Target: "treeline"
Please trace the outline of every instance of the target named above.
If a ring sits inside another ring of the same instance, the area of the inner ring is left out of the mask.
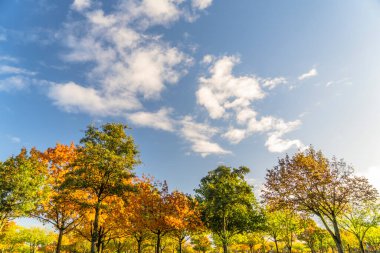
[[[247,252],[252,253],[277,252],[306,252],[319,253],[380,251],[380,238],[378,192],[365,178],[356,176],[353,169],[342,160],[328,159],[320,152],[315,151],[312,147],[291,157],[280,159],[275,167],[267,171],[266,182],[262,191],[262,201],[258,201],[245,177],[250,170],[246,167],[233,168],[221,166],[209,172],[201,181],[193,196],[177,191],[170,191],[167,182],[160,182],[149,176],[135,177],[133,170],[140,163],[139,153],[132,137],[126,134],[127,126],[113,123],[99,127],[89,126],[78,145],[57,145],[44,151],[22,149],[19,155],[10,157],[0,164],[0,252],[73,252],[93,253],[119,252],[138,253],[153,252],[157,253],[172,252]],[[31,217],[39,220],[53,228],[54,232],[39,228],[21,228],[12,221],[19,217]]]

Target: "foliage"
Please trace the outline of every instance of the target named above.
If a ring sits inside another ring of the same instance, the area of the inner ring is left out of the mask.
[[[354,175],[352,167],[347,165],[344,161],[335,159],[329,160],[320,152],[317,152],[311,147],[304,152],[298,152],[292,157],[287,156],[279,161],[277,166],[267,171],[265,187],[263,196],[270,205],[281,207],[290,206],[296,210],[309,212],[319,217],[336,244],[339,253],[343,253],[342,243],[338,221],[338,217],[344,213],[348,208],[350,204],[365,201],[376,200],[377,196],[377,192],[375,188],[368,183],[367,179],[360,177]]]
[[[41,158],[45,164],[48,176],[46,180],[47,187],[49,187],[48,196],[44,201],[40,202],[37,209],[35,210],[33,215],[44,223],[47,223],[53,226],[59,233],[57,241],[56,253],[60,253],[63,235],[71,231],[75,226],[83,214],[81,208],[74,200],[79,198],[82,193],[79,191],[70,191],[66,189],[62,189],[60,186],[64,181],[67,173],[73,170],[72,165],[76,158],[76,149],[73,143],[70,146],[58,144],[53,148],[48,149],[43,153],[41,153]]]
[[[127,126],[121,124],[109,123],[102,126],[100,129],[90,125],[85,132],[85,137],[80,140],[82,145],[77,147],[78,153],[73,165],[73,170],[66,174],[66,178],[62,185],[63,189],[78,190],[84,193],[85,198],[77,199],[82,206],[94,210],[94,220],[90,221],[92,229],[91,248],[91,253],[95,253],[97,244],[99,237],[99,216],[101,211],[105,209],[106,200],[115,196],[121,196],[127,191],[132,191],[130,179],[134,176],[131,172],[135,166],[140,162],[137,157],[138,153],[132,137],[126,135],[125,130]]]
[[[10,219],[30,214],[31,211],[35,209],[37,203],[41,201],[45,196],[45,191],[44,187],[46,171],[40,158],[39,152],[35,149],[32,149],[29,153],[26,149],[22,149],[20,153],[16,156],[12,156],[5,161],[0,163],[0,234],[6,222]]]
[[[218,236],[222,242],[224,251],[226,253],[228,246],[235,235],[245,232],[253,231],[259,228],[263,222],[263,217],[260,212],[260,209],[257,203],[251,187],[245,180],[244,177],[250,170],[246,167],[241,167],[237,169],[224,166],[219,166],[216,170],[210,171],[206,177],[202,178],[198,189],[195,190],[197,199],[200,203],[202,212],[202,218],[207,228]]]
[[[365,252],[364,245],[364,240],[368,231],[372,228],[377,227],[380,222],[380,205],[376,204],[369,202],[371,203],[363,203],[360,205],[353,205],[348,211],[344,213],[343,217],[341,219],[341,224],[344,229],[354,235],[358,242],[360,250],[363,253]]]

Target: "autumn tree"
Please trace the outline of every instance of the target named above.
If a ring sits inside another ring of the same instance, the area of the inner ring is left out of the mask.
[[[223,245],[223,249],[224,253],[228,253],[228,246],[235,235],[245,232],[254,231],[263,224],[263,218],[251,187],[246,181],[244,177],[249,171],[248,167],[232,168],[220,165],[217,169],[210,171],[206,177],[202,178],[199,187],[195,190],[197,199],[200,203],[202,215],[202,219],[206,227],[220,238]]]
[[[153,184],[153,178],[143,176],[141,179],[136,177],[133,181],[134,185],[136,188],[136,192],[126,192],[123,198],[125,199],[125,205],[121,208],[115,211],[113,214],[115,218],[119,220],[118,225],[120,229],[124,231],[135,240],[137,247],[137,253],[141,253],[143,248],[144,243],[151,234],[149,227],[151,220],[151,210],[150,205],[153,205],[154,202],[149,200],[153,197],[152,196],[156,190]]]
[[[204,229],[200,213],[198,206],[198,202],[192,197],[178,191],[175,191],[170,194],[169,199],[170,205],[173,209],[173,213],[171,216],[170,221],[173,225],[173,229],[171,233],[178,242],[178,252],[182,253],[182,246],[185,241],[191,234]]]
[[[60,187],[64,181],[66,173],[67,173],[73,170],[72,166],[76,156],[76,149],[73,143],[69,146],[61,144],[57,144],[54,148],[47,149],[41,156],[48,171],[46,183],[49,189],[47,198],[39,204],[37,209],[33,214],[33,216],[45,223],[52,225],[58,232],[58,238],[56,246],[56,253],[60,253],[61,249],[63,235],[71,231],[81,217],[81,208],[74,200],[80,196],[81,192],[74,192]]]
[[[26,149],[22,149],[20,153],[16,156],[12,156],[3,162],[0,162],[0,232],[10,219],[15,218],[29,214],[45,196],[45,189],[44,185],[46,176],[46,171],[40,158],[39,153],[36,149],[32,149],[29,153]]]
[[[338,160],[334,158],[330,160],[325,157],[321,151],[317,152],[311,147],[304,152],[298,152],[292,157],[287,156],[283,159],[279,159],[278,165],[267,171],[265,187],[262,194],[269,204],[281,207],[290,206],[296,210],[308,212],[317,216],[322,222],[333,239],[339,253],[343,253],[343,248],[338,221],[338,217],[346,211],[350,203],[356,201],[375,200],[377,197],[377,192],[375,188],[369,184],[367,179],[360,177],[354,175],[352,167],[347,165],[343,160]]]
[[[372,203],[362,203],[362,205],[353,205],[348,211],[344,213],[343,217],[340,219],[342,227],[347,231],[355,236],[358,242],[359,247],[361,252],[364,253],[365,251],[363,242],[365,238],[368,231],[372,228],[377,227],[380,223],[380,205]]]
[[[79,223],[76,227],[74,232],[78,235],[81,236],[90,242],[92,242],[93,234],[96,233],[98,234],[97,240],[95,244],[98,253],[104,252],[109,243],[113,240],[118,239],[125,237],[125,232],[120,229],[119,223],[123,221],[119,216],[115,215],[118,211],[123,208],[124,204],[121,198],[114,196],[108,198],[104,200],[103,205],[104,208],[101,209],[99,213],[98,224],[98,229],[99,230],[95,231],[92,225],[92,221],[94,220],[95,212],[93,209],[88,209],[83,215],[83,217]]]
[[[127,191],[131,191],[132,189],[130,181],[133,176],[132,171],[139,162],[138,157],[138,152],[132,137],[127,135],[125,131],[128,126],[121,124],[109,123],[98,128],[93,126],[89,126],[86,131],[84,137],[80,140],[81,145],[77,147],[77,155],[73,165],[74,170],[66,174],[66,178],[62,186],[64,189],[84,191],[83,197],[78,200],[83,206],[94,210],[94,218],[91,223],[93,233],[91,240],[91,253],[97,252],[97,244],[99,237],[99,218],[101,211],[106,208],[105,202],[108,198],[116,196],[121,196]]]
[[[156,253],[160,253],[162,237],[174,230],[173,218],[174,212],[174,207],[170,199],[170,195],[167,184],[165,181],[162,183],[156,182],[155,187],[151,188],[143,204],[143,212],[147,215],[148,219],[146,220],[147,224],[147,228],[156,236],[156,244],[155,249]]]
[[[314,220],[307,216],[302,216],[304,217],[301,217],[299,225],[300,225],[300,230],[298,234],[298,239],[305,242],[306,244],[309,248],[312,253],[316,253],[316,249],[318,241],[318,235],[321,231],[321,228],[319,228]]]

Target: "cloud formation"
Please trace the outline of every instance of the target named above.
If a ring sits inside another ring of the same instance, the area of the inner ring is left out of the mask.
[[[67,62],[82,63],[89,63],[94,66],[89,70],[87,77],[91,86],[70,82],[53,86],[49,92],[49,96],[58,107],[70,112],[77,112],[81,111],[95,115],[106,115],[125,114],[131,111],[144,109],[143,100],[157,100],[168,85],[176,84],[182,76],[187,73],[187,69],[192,63],[191,57],[162,39],[160,35],[152,34],[147,31],[150,27],[159,25],[166,26],[179,19],[188,17],[182,0],[145,0],[141,1],[131,0],[120,2],[113,11],[106,13],[96,5],[84,0],[76,0],[72,5],[73,9],[79,12],[84,18],[80,21],[66,23],[66,30],[61,34],[68,51],[63,57]],[[79,95],[73,98],[68,95],[75,90]],[[206,5],[193,7],[200,9]],[[90,96],[84,96],[87,92]]]
[[[294,130],[302,123],[299,120],[287,122],[273,116],[269,116],[259,117],[253,106],[254,102],[258,100],[264,99],[267,94],[262,88],[274,89],[277,85],[288,82],[284,77],[270,78],[265,79],[249,75],[235,76],[232,72],[236,64],[240,62],[239,58],[235,56],[225,56],[218,58],[208,55],[203,58],[203,63],[209,65],[208,72],[209,76],[203,76],[199,78],[199,87],[196,94],[198,103],[206,109],[211,119],[221,119],[228,122],[231,125],[229,129],[221,135],[231,143],[236,144],[253,134],[260,133],[267,133],[268,137],[265,145],[270,152],[282,152],[294,146],[298,148],[302,148],[302,144],[300,140],[291,140],[282,138],[285,134]]]
[[[204,157],[211,154],[217,154],[221,155],[226,154],[230,154],[231,152],[222,148],[219,144],[216,143],[211,140],[212,137],[220,131],[216,128],[212,127],[209,125],[195,122],[191,116],[185,116],[181,121],[181,128],[180,132],[181,136],[191,143],[192,152],[193,151],[200,154]]]
[[[173,110],[169,108],[161,108],[159,111],[155,112],[147,112],[143,111],[130,114],[127,117],[130,121],[137,125],[145,127],[153,128],[166,131],[173,132],[175,131],[175,126],[176,122],[171,118],[170,114],[171,114]]]
[[[314,77],[318,75],[317,69],[316,68],[312,68],[312,69],[305,73],[299,76],[298,79],[302,81],[303,80],[308,79]]]

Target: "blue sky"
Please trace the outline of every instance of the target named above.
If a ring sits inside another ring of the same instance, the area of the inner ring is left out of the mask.
[[[227,0],[155,0],[95,1],[91,0],[59,1],[36,0],[10,1],[2,0],[0,7],[0,160],[17,153],[22,146],[43,149],[62,143],[78,142],[87,125],[109,122],[122,122],[128,124],[140,150],[143,164],[135,171],[150,174],[161,180],[166,179],[171,187],[191,193],[205,173],[221,164],[236,166],[244,165],[251,168],[249,179],[259,189],[267,168],[274,166],[278,158],[310,144],[323,151],[329,156],[336,155],[353,164],[359,174],[367,176],[380,189],[380,98],[380,1],[294,0],[287,1]]]

